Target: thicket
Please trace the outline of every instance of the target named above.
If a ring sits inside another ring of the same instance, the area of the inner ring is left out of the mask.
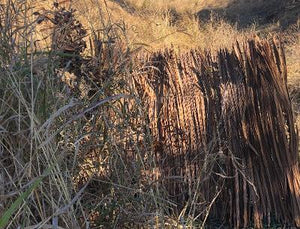
[[[156,121],[161,120],[159,109],[151,107],[160,101],[162,106],[164,100],[159,97],[165,88],[155,88],[156,83],[171,76],[168,66],[175,59],[163,60],[154,54],[150,59],[145,54],[137,55],[140,49],[132,50],[126,42],[126,26],[121,23],[115,23],[108,19],[101,18],[102,29],[86,29],[76,18],[75,10],[62,7],[55,2],[51,8],[37,11],[32,2],[7,0],[0,8],[0,147],[0,228],[66,228],[187,227],[201,227],[207,222],[212,207],[222,190],[222,185],[217,187],[211,195],[215,194],[216,199],[203,196],[200,188],[203,176],[192,176],[192,186],[183,174],[170,172],[167,165],[170,160],[162,155],[171,144],[162,140],[164,133],[168,135],[174,149],[179,150],[189,140],[195,140],[191,135],[184,137],[180,130]],[[297,156],[293,155],[296,147],[294,128],[286,88],[286,79],[279,72],[285,70],[282,59],[278,62],[283,64],[273,68],[265,67],[269,63],[275,63],[273,58],[258,63],[261,68],[266,70],[264,85],[271,81],[273,86],[282,93],[276,100],[280,105],[272,107],[282,115],[280,126],[273,122],[275,130],[273,140],[278,142],[281,137],[293,145],[282,150],[276,143],[273,148],[294,156],[287,164],[294,165],[295,171],[283,173],[284,187],[282,193],[286,194],[288,204],[294,194],[290,188],[294,181],[291,174],[297,174]],[[194,78],[199,73],[215,74],[217,70],[209,69],[212,59],[206,62],[186,54],[189,58],[183,65],[200,64],[201,69],[187,68],[187,75],[191,74]],[[296,222],[286,222],[298,212],[296,205],[291,212],[289,209],[286,217],[281,215],[283,211],[275,209],[275,216],[270,216],[269,224],[283,223],[292,225]],[[184,202],[173,196],[178,192],[171,188],[181,182],[193,189],[193,195]],[[212,154],[203,160],[197,162],[212,168],[222,159],[219,148],[211,148]],[[211,117],[213,110],[212,104],[220,93],[218,87],[212,87],[213,91],[203,90],[213,98],[206,101],[203,112],[209,107]],[[246,221],[238,222],[237,210],[231,210],[231,217],[225,214],[226,223],[237,227]],[[240,182],[219,170],[214,176],[234,185]],[[220,126],[208,125],[206,131],[210,128],[205,145],[209,147],[209,139]],[[264,213],[271,214],[270,208],[276,205],[270,204],[259,217],[264,217]],[[269,203],[272,192],[267,192],[264,203]],[[239,172],[238,178],[243,182],[249,179]],[[197,171],[207,175],[208,170],[203,170],[200,165]],[[262,190],[266,190],[265,182],[258,182]],[[288,136],[281,132],[282,128],[287,128]],[[180,81],[175,84],[176,90],[180,90]],[[141,84],[140,78],[150,80]],[[170,87],[164,80],[160,85]],[[249,215],[256,211],[249,207]],[[256,225],[263,225],[258,217]],[[226,60],[227,51],[221,52]],[[257,138],[257,134],[251,135],[249,138]],[[179,66],[173,70],[183,71]],[[156,111],[155,116],[151,115],[151,111]],[[227,91],[227,83],[222,90]],[[161,57],[168,54],[160,52]],[[281,107],[283,101],[287,107]],[[243,168],[231,167],[237,170]],[[266,186],[272,188],[272,183]],[[264,165],[258,167],[263,170]]]

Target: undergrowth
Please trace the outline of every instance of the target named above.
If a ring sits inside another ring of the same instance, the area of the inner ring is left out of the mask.
[[[103,28],[99,30],[86,30],[76,19],[72,10],[63,8],[55,3],[50,10],[38,11],[29,2],[7,1],[1,10],[1,76],[0,83],[1,106],[0,110],[1,144],[1,172],[0,176],[1,188],[0,228],[99,228],[129,227],[133,225],[165,225],[166,213],[172,215],[171,207],[175,205],[165,198],[158,186],[145,178],[155,172],[155,164],[152,157],[153,143],[141,101],[132,92],[129,75],[134,70],[130,60],[133,53],[120,38],[125,36],[122,25],[112,23],[108,20],[103,20]],[[132,155],[133,161],[124,161],[125,156]],[[47,25],[44,38],[40,30]]]
[[[179,46],[189,48],[197,46],[214,49],[231,45],[232,41],[242,36],[236,27],[221,20],[212,21],[200,27],[196,20],[185,15],[186,19],[175,24],[171,21],[169,8],[154,17],[155,22],[147,23],[143,19],[131,27],[119,19],[116,23],[105,4],[96,4],[92,9],[94,13],[86,16],[89,20],[82,22],[84,26],[75,18],[76,12],[61,7],[55,4],[48,10],[37,10],[33,1],[21,1],[7,0],[0,8],[0,181],[0,228],[129,228],[137,225],[152,228],[174,227],[183,228],[198,227],[202,224],[184,211],[176,213],[172,210],[175,204],[167,198],[164,188],[147,178],[156,173],[156,167],[153,152],[155,146],[142,103],[133,91],[130,74],[142,70],[134,68],[133,57],[140,47],[150,51],[174,43]],[[124,155],[131,155],[135,160],[124,162]],[[92,10],[82,8],[78,12]]]

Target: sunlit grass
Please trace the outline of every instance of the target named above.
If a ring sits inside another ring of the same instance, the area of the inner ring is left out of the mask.
[[[52,2],[43,0],[43,5],[36,1],[6,1],[6,5],[1,8],[0,47],[0,158],[0,225],[10,228],[27,227],[50,227],[57,228],[58,223],[70,228],[78,228],[80,224],[88,228],[92,219],[98,219],[97,224],[106,227],[119,223],[129,224],[146,222],[153,226],[171,225],[196,227],[200,225],[189,218],[180,217],[183,213],[175,214],[169,210],[175,205],[164,196],[164,192],[148,181],[149,189],[142,191],[142,184],[132,181],[143,177],[139,170],[147,171],[145,177],[155,174],[154,159],[144,154],[152,152],[155,144],[145,118],[142,102],[132,93],[134,90],[128,76],[135,70],[131,65],[122,65],[131,58],[130,54],[139,49],[151,52],[173,46],[177,50],[186,50],[195,48],[217,50],[221,48],[230,48],[235,41],[255,33],[255,28],[251,27],[241,31],[237,26],[217,17],[212,17],[210,21],[201,25],[193,14],[203,8],[227,6],[228,1],[213,1],[181,0],[169,1],[131,0],[125,1],[137,11],[131,14],[112,1],[94,0],[83,1],[77,0],[71,5],[78,10],[75,14],[87,30],[87,36],[83,39],[89,44],[82,56],[92,59],[96,64],[90,69],[83,71],[81,82],[67,75],[67,66],[58,66],[59,53],[51,52],[51,42],[54,25],[50,23],[37,24],[35,11],[54,10]],[[292,39],[287,46],[287,63],[289,74],[289,85],[293,91],[292,96],[296,109],[300,106],[299,43],[299,34],[297,39]],[[104,44],[102,52],[107,58],[96,56],[95,46],[91,45],[95,37]],[[136,164],[125,163],[122,156],[130,152],[135,152],[138,159]],[[125,140],[130,141],[139,140],[139,144],[128,147]],[[90,98],[88,92],[90,87],[94,87],[95,93]],[[95,79],[100,81],[99,86],[89,83]],[[288,40],[291,34],[285,34]],[[300,115],[297,120],[300,126]],[[66,7],[70,1],[65,1]]]

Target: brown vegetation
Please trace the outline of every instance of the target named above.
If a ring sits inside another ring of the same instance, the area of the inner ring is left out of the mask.
[[[162,185],[176,203],[204,219],[208,214],[210,220],[217,220],[231,228],[246,228],[252,225],[256,228],[262,228],[264,224],[269,227],[273,221],[288,226],[300,225],[300,183],[298,147],[298,136],[295,130],[291,103],[287,91],[287,74],[284,53],[279,41],[275,40],[271,42],[250,40],[241,45],[237,43],[232,51],[220,50],[217,56],[213,56],[208,52],[193,51],[179,55],[169,50],[156,53],[147,57],[145,67],[155,66],[151,71],[136,77],[138,88],[148,110],[151,129],[157,142],[156,151],[157,166],[159,167]]]
[[[171,4],[174,9],[170,11],[169,5],[155,16],[151,10],[132,6],[136,12],[122,10],[124,5],[106,1],[74,2],[75,11],[69,8],[69,1],[43,8],[34,2],[7,0],[0,8],[0,75],[0,228],[126,228],[130,227],[171,228],[231,227],[254,226],[260,228],[264,226],[299,226],[299,156],[297,152],[298,136],[295,128],[292,107],[287,88],[287,80],[293,89],[291,95],[294,102],[298,101],[297,77],[297,43],[289,37],[283,40],[288,46],[287,71],[282,43],[277,40],[250,39],[237,42],[232,48],[232,42],[254,31],[241,31],[219,18],[199,27],[197,20],[189,17],[189,5],[193,0],[185,0],[187,9],[177,10],[176,0]],[[168,45],[174,41],[175,49],[153,52],[151,51]],[[136,28],[128,26],[131,19]],[[295,31],[295,40],[299,37]],[[212,49],[204,51],[203,47]]]

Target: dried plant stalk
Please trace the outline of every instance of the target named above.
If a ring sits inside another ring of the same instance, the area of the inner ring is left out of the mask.
[[[222,191],[210,211],[209,220],[213,222],[218,220],[235,228],[253,226],[258,229],[273,221],[289,226],[300,226],[300,183],[298,145],[298,135],[295,128],[291,104],[287,89],[286,66],[284,52],[278,37],[270,41],[251,39],[241,44],[237,42],[232,50],[220,50],[215,56],[210,53],[197,50],[178,55],[171,50],[166,50],[141,57],[144,69],[151,69],[133,77],[136,87],[147,108],[152,132],[156,139],[155,152],[157,163],[159,167],[162,184],[168,192],[169,196],[181,206],[185,205],[195,192],[199,194],[197,211],[201,214],[222,186]]]

